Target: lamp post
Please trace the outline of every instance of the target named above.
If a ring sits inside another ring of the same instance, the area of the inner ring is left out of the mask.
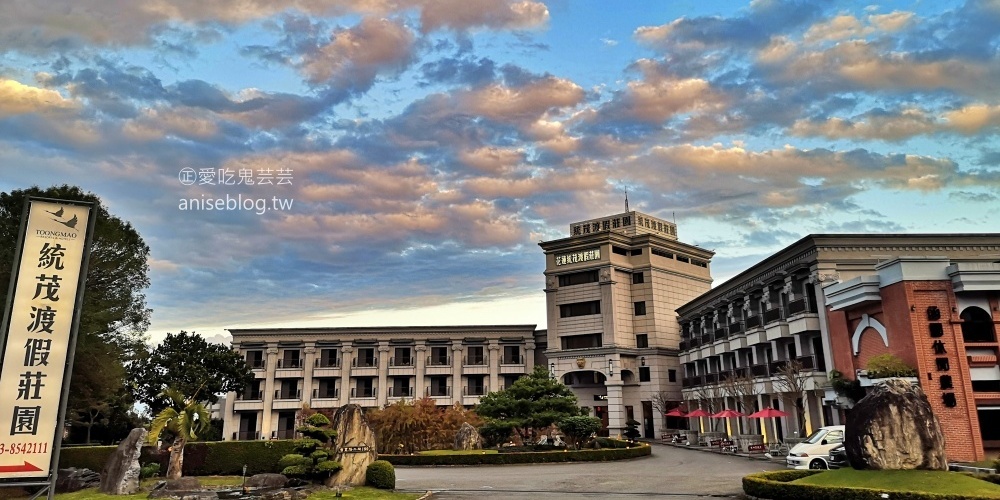
[[[641,366],[646,366],[646,358],[643,356],[641,356],[640,359]]]
[[[608,362],[608,374],[609,378],[613,376],[614,374],[613,369],[614,371],[613,363],[613,359],[609,359]]]
[[[553,381],[554,380],[556,379],[555,372],[555,363],[553,362],[551,363],[550,364],[550,377]]]

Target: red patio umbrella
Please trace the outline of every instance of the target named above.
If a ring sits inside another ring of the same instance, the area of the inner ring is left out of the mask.
[[[699,408],[687,414],[686,416],[690,418],[699,417],[709,417],[712,415],[707,412]]]
[[[684,417],[688,415],[682,410],[678,407],[671,410],[664,414],[664,416],[669,417]]]
[[[748,416],[748,418],[771,418],[784,417],[789,415],[789,414],[778,409],[769,407],[756,412],[755,412]],[[777,420],[773,421],[774,434],[772,434],[777,442],[776,421]]]
[[[722,418],[726,419],[744,416],[744,414],[738,411],[730,409],[727,409],[711,415],[710,418]]]

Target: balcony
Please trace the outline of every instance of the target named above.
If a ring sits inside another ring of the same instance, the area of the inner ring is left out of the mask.
[[[679,344],[679,350],[683,351],[688,349],[690,347],[689,342],[686,338],[685,340],[681,340]]]
[[[800,299],[794,300],[788,303],[788,312],[789,316],[805,313],[813,313],[817,312],[814,309],[804,297]]]
[[[258,401],[263,400],[263,391],[259,390],[254,391],[247,391],[243,393],[236,393],[236,401]]]
[[[335,399],[339,398],[339,388],[326,388],[322,390],[320,389],[314,389],[312,395],[313,399]]]
[[[301,390],[297,390],[293,391],[289,390],[279,390],[274,391],[274,400],[271,404],[271,408],[275,410],[290,409],[297,409],[301,407]]]
[[[802,356],[795,359],[800,365],[802,370],[816,370],[817,368],[814,356]]]
[[[501,360],[501,365],[520,365],[524,364],[524,358],[518,354],[513,356],[504,356]]]
[[[710,344],[713,340],[713,335],[710,333],[705,333],[700,336],[701,345]]]
[[[784,310],[779,307],[777,308],[769,309],[764,311],[763,316],[764,323],[765,325],[776,322],[784,318]]]
[[[715,341],[719,341],[728,338],[728,330],[724,327],[714,331],[713,337]]]
[[[341,368],[341,358],[331,359],[324,359],[316,359],[314,366],[317,368]]]
[[[390,357],[389,362],[389,367],[410,367],[414,366],[415,358],[411,357]]]
[[[733,371],[735,376],[741,378],[746,378],[750,376],[750,368],[746,367],[740,367],[742,368],[737,368]]]
[[[687,377],[683,377],[682,380],[682,388],[688,388],[693,386],[693,383],[691,378]]]
[[[700,375],[697,375],[690,378],[692,386],[699,386],[704,384],[704,377]]]
[[[704,378],[705,384],[714,384],[719,382],[719,377],[718,373],[709,373],[704,375]]]
[[[735,335],[743,332],[743,326],[742,322],[736,322],[728,325],[730,335]]]
[[[415,397],[415,391],[413,387],[390,387],[389,390],[388,397],[392,398],[411,397]]]
[[[427,366],[451,366],[452,359],[448,357],[432,356],[428,356],[427,361]]]
[[[285,429],[272,432],[272,439],[296,439],[296,431],[293,429]]]
[[[463,386],[463,396],[482,396],[488,393],[488,387],[484,386]]]
[[[757,315],[746,317],[745,323],[745,327],[747,331],[757,328],[761,327],[761,318],[759,315]]]
[[[247,359],[247,364],[251,370],[260,370],[265,369],[265,361],[262,359]]]
[[[247,431],[245,432],[233,432],[233,440],[260,440],[260,431]]]
[[[433,398],[436,397],[451,397],[451,386],[429,386],[426,391],[426,395]]]
[[[776,360],[778,361],[773,361],[769,363],[769,370],[770,374],[775,375],[779,374],[781,370],[788,366],[788,361],[782,360]]]
[[[357,387],[351,388],[351,398],[373,398],[377,397],[377,389],[376,385],[371,387]]]
[[[488,364],[488,358],[485,356],[477,356],[469,357],[467,356],[463,358],[463,366],[484,366]]]
[[[354,358],[352,361],[352,367],[361,368],[378,368],[378,357],[372,358]]]
[[[301,358],[289,358],[285,359],[279,359],[277,362],[277,369],[299,369],[303,368],[303,362]]]
[[[301,390],[289,391],[275,390],[274,395],[274,399],[278,400],[279,399],[283,400],[292,399],[301,399]]]
[[[750,372],[753,377],[765,377],[770,375],[769,368],[768,364],[757,364],[750,367]]]

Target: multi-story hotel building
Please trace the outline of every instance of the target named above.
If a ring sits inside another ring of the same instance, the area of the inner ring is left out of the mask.
[[[977,426],[978,417],[990,414],[1000,401],[996,338],[997,296],[1000,286],[1000,234],[902,234],[894,235],[809,235],[677,309],[681,331],[682,392],[689,409],[701,406],[738,409],[747,412],[775,406],[791,415],[778,420],[777,440],[795,436],[799,428],[808,433],[821,426],[844,422],[842,400],[829,389],[828,372],[836,368],[848,379],[856,379],[870,357],[891,352],[912,365],[946,430],[949,456],[954,459],[981,459],[985,433]],[[949,355],[934,355],[926,318],[916,317],[932,305],[942,312],[942,339]],[[726,390],[726,379],[748,377],[753,380],[752,408],[737,407],[739,397]],[[950,357],[951,388],[946,391],[936,385],[942,372],[935,369],[936,357]],[[744,419],[737,424],[744,432],[768,434],[771,426]],[[797,367],[795,378],[804,390],[802,394],[789,393],[789,364]],[[959,333],[971,319],[978,322],[973,337]],[[953,394],[956,405],[946,408],[941,392]]]
[[[351,403],[366,407],[378,407],[403,399],[430,397],[443,406],[455,405],[474,406],[488,391],[501,389],[532,370],[536,364],[544,364],[545,330],[536,332],[535,325],[505,325],[501,326],[450,326],[428,327],[235,329],[231,329],[233,347],[245,357],[255,376],[254,382],[241,394],[227,394],[224,439],[243,440],[294,437],[296,412],[306,405],[313,409],[334,408]]]
[[[573,390],[582,404],[593,408],[592,415],[602,418],[606,430],[613,435],[622,432],[628,419],[640,421],[642,435],[651,438],[658,435],[664,420],[653,412],[656,399],[680,400],[679,330],[675,310],[710,289],[710,251],[678,241],[676,224],[635,211],[629,211],[621,214],[570,224],[570,237],[539,243],[546,256],[546,299],[548,334],[548,348],[545,352],[551,371]]]

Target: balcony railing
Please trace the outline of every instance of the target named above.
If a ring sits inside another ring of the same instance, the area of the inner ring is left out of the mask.
[[[404,366],[402,367],[414,366],[414,359],[416,358],[410,357],[390,357],[389,362],[389,366]]]
[[[769,369],[771,374],[777,374],[788,365],[788,362],[784,360],[778,360],[776,361],[772,361],[769,365]]]
[[[742,322],[736,322],[728,325],[729,331],[731,335],[734,335],[743,332],[743,327]]]
[[[688,377],[683,377],[682,380],[682,388],[687,388],[692,387],[693,383],[692,384],[692,379]]]
[[[352,361],[352,367],[358,367],[362,368],[371,367],[378,367],[378,358],[376,357],[374,358],[354,358]]]
[[[483,396],[488,392],[488,388],[485,386],[463,386],[463,396]]]
[[[237,400],[252,401],[258,401],[263,400],[263,391],[258,390],[256,391],[246,392],[242,393],[238,393],[236,398]]]
[[[315,367],[320,368],[339,368],[341,365],[341,358],[331,359],[325,359],[321,358],[315,360]]]
[[[263,359],[247,359],[247,363],[250,369],[265,369],[265,363]]]
[[[801,313],[814,312],[805,298],[794,300],[788,303],[788,309],[789,315],[793,315]]]
[[[313,390],[313,398],[318,398],[334,399],[339,398],[339,388],[333,388],[332,391],[329,387],[324,390],[316,389]]]
[[[390,387],[388,397],[414,397],[415,392],[413,387]]]
[[[801,370],[813,370],[817,369],[814,356],[803,356],[795,358],[801,366]]]
[[[750,367],[750,372],[752,376],[756,377],[769,376],[769,368],[767,364],[760,364]]]
[[[764,311],[763,315],[764,323],[767,324],[775,322],[780,320],[784,318],[784,313],[783,309],[779,307],[780,308],[769,309]]]
[[[277,362],[277,369],[299,369],[303,367],[303,360],[300,358],[289,358],[287,359],[279,359]]]
[[[701,344],[707,344],[712,342],[713,341],[712,334],[710,333],[706,333],[700,336]]]
[[[449,397],[451,394],[451,386],[431,386],[427,388],[426,394],[431,397]]]
[[[451,358],[443,357],[428,356],[427,361],[428,366],[451,366]]]
[[[723,382],[727,380],[728,379],[733,378],[734,374],[734,370],[724,370],[719,372],[719,374],[718,378],[719,382]]]
[[[750,376],[750,368],[746,367],[739,367],[741,368],[736,368],[734,371],[734,375],[737,377],[741,378],[745,378]]]
[[[357,387],[351,388],[351,397],[364,398],[372,398],[377,397],[377,386],[370,387]]]
[[[701,375],[695,375],[697,376],[690,377],[691,382],[693,386],[696,386],[704,384],[704,377]]]
[[[482,366],[488,364],[488,358],[485,356],[468,356],[463,358],[463,366]]]
[[[296,431],[293,429],[285,429],[272,432],[272,438],[277,439],[294,439],[296,436]]]
[[[728,337],[728,332],[726,328],[719,328],[714,331],[714,340],[717,341],[722,340]]]
[[[275,390],[274,399],[301,399],[301,390],[289,391]]]
[[[246,431],[244,432],[233,432],[233,440],[260,440],[260,431]]]
[[[501,360],[501,364],[510,365],[517,365],[524,364],[524,358],[519,355],[515,356],[504,356]]]
[[[704,375],[704,379],[706,384],[711,384],[718,383],[719,381],[719,377],[718,373],[709,373]]]
[[[761,318],[759,315],[750,316],[745,319],[745,326],[747,330],[760,327],[761,325]]]
[[[679,344],[679,349],[682,351],[686,350],[690,347],[689,342],[688,340],[681,340]]]

